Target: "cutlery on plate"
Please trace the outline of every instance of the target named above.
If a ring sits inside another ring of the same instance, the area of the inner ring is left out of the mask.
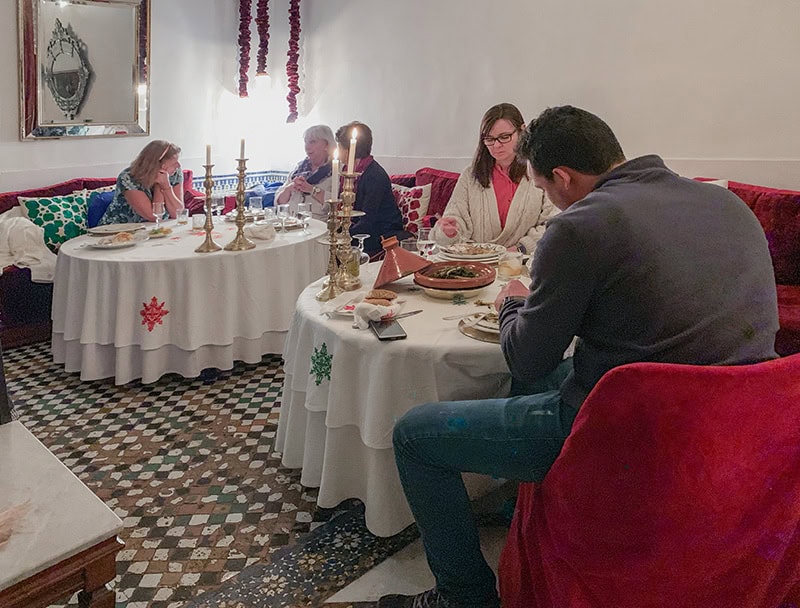
[[[442,320],[456,320],[465,318],[477,315],[483,315],[486,314],[476,311],[469,313],[442,317]]]
[[[464,327],[471,327],[475,326],[482,321],[487,317],[488,313],[482,313],[477,315],[472,319],[462,321]]]

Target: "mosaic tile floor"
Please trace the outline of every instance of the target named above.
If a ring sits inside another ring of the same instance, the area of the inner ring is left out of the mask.
[[[299,485],[299,471],[284,469],[273,446],[277,426],[280,389],[283,377],[280,357],[266,356],[259,365],[237,364],[234,369],[207,380],[167,376],[152,384],[132,383],[117,387],[110,381],[81,382],[77,374],[68,374],[51,362],[48,343],[5,351],[7,385],[22,423],[124,520],[124,547],[117,559],[117,608],[228,607],[318,605],[327,596],[385,556],[405,545],[415,536],[415,531],[376,544],[353,513],[353,504],[334,510],[315,509],[316,491]],[[317,536],[325,539],[324,546],[346,548],[352,558],[335,573],[323,564]],[[310,571],[320,572],[329,583],[314,583],[318,588],[297,589],[288,571],[307,576]],[[263,578],[245,594],[232,578],[256,563],[258,572],[247,569],[245,579]],[[308,534],[332,518],[345,524],[332,536],[329,530]],[[291,548],[308,537],[308,550],[295,555]],[[274,568],[279,555],[283,570]]]

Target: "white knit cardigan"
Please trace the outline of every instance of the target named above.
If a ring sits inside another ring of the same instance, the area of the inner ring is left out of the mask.
[[[471,168],[467,168],[461,174],[442,217],[452,217],[457,220],[460,234],[464,234],[476,242],[490,242],[509,247],[522,245],[527,252],[532,254],[545,229],[545,221],[558,211],[533,183],[529,177],[523,178],[517,188],[508,212],[505,227],[501,229],[500,220],[496,197],[491,182],[488,188],[483,188],[472,175]],[[434,239],[438,235],[436,226],[434,226]]]

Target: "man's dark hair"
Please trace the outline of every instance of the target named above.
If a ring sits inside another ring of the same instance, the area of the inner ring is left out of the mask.
[[[536,119],[532,120],[520,139],[518,146],[518,154],[527,159],[536,173],[548,179],[552,179],[554,167],[565,166],[587,175],[601,175],[625,160],[624,153],[616,137],[609,126],[598,117],[584,110],[569,105],[545,109]]]
[[[345,149],[349,149],[351,136],[353,128],[357,128],[358,134],[355,154],[358,159],[360,159],[370,156],[373,142],[371,129],[365,124],[357,121],[353,121],[338,128],[335,135],[335,139],[340,146]],[[353,171],[354,169],[348,167],[348,171]]]

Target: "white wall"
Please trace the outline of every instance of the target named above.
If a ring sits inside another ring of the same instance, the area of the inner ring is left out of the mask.
[[[151,136],[175,141],[183,147],[183,165],[199,171],[205,143],[212,143],[217,173],[233,173],[240,137],[246,137],[250,169],[289,168],[303,155],[300,134],[307,125],[323,121],[334,127],[357,118],[374,127],[376,156],[393,173],[428,165],[458,170],[468,163],[474,148],[480,116],[487,107],[502,100],[517,103],[528,120],[546,107],[570,102],[599,114],[614,128],[628,156],[659,152],[679,173],[711,175],[774,186],[800,188],[800,74],[795,65],[800,52],[800,3],[795,0],[724,0],[653,2],[630,0],[590,3],[583,0],[518,0],[500,4],[474,0],[303,0],[301,121],[287,126],[285,75],[288,0],[272,0],[269,67],[274,79],[256,86],[247,100],[236,96],[236,3],[229,0],[152,0]],[[46,184],[77,175],[116,175],[148,140],[140,137],[18,142],[16,2],[0,2],[0,71],[8,86],[0,88],[0,191]]]

